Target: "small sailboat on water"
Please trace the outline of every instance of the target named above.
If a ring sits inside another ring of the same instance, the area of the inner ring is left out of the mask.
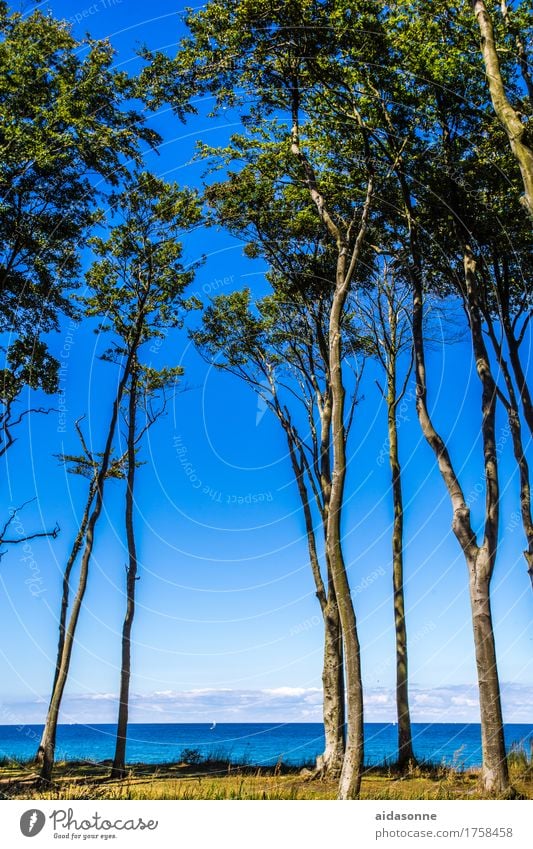
[[[214,730],[216,727],[216,721],[213,721],[213,723],[211,727],[210,726],[210,730]]]

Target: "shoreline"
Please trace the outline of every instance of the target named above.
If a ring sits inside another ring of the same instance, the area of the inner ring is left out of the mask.
[[[13,760],[0,762],[0,798],[5,800],[16,799],[38,800],[119,799],[163,799],[167,800],[206,799],[336,799],[337,781],[318,776],[312,765],[294,766],[282,763],[268,767],[247,763],[236,764],[226,760],[205,760],[200,763],[192,763],[128,764],[126,778],[118,780],[109,778],[111,762],[58,761],[55,766],[53,779],[49,786],[43,789],[31,761],[23,763]],[[360,798],[391,800],[482,799],[491,798],[481,792],[478,785],[479,767],[461,770],[436,764],[422,763],[413,766],[403,774],[393,764],[365,767]],[[526,751],[511,753],[509,764],[513,785],[522,799],[533,799],[533,761]]]

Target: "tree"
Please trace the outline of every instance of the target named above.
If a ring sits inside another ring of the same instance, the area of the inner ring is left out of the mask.
[[[359,639],[341,543],[341,520],[346,472],[346,416],[342,366],[342,317],[364,247],[376,185],[376,176],[365,118],[374,110],[370,101],[359,97],[361,55],[378,76],[385,74],[382,51],[383,43],[378,4],[296,1],[288,5],[241,0],[225,3],[214,0],[200,11],[187,14],[186,22],[192,34],[183,40],[175,59],[144,53],[150,64],[142,77],[152,92],[153,102],[170,101],[180,117],[193,110],[190,98],[206,92],[214,97],[216,108],[239,108],[248,134],[232,137],[228,156],[242,157],[243,150],[271,162],[292,186],[305,189],[318,225],[323,225],[335,255],[335,286],[329,318],[327,343],[331,386],[332,482],[327,522],[328,556],[343,630],[347,702],[347,740],[339,791],[340,798],[354,798],[359,792],[364,753],[362,688]],[[340,113],[351,123],[349,133],[337,126]]]
[[[438,17],[417,5],[417,14],[407,22],[402,9],[401,26],[393,34],[395,46],[403,55],[403,64],[414,76],[417,98],[424,97],[424,108],[419,126],[409,136],[410,158],[398,157],[394,111],[390,109],[389,160],[394,162],[404,216],[404,225],[399,258],[412,290],[412,317],[418,416],[424,437],[432,449],[449,496],[453,513],[452,527],[464,556],[468,571],[480,703],[483,764],[481,778],[485,791],[505,795],[511,793],[506,757],[490,593],[490,585],[496,561],[500,513],[498,460],[495,430],[497,387],[483,332],[479,276],[480,258],[475,240],[476,214],[488,198],[480,192],[477,198],[467,176],[471,167],[477,189],[483,172],[477,150],[470,147],[469,138],[482,139],[495,128],[484,112],[464,105],[476,99],[478,85],[465,58],[464,41],[457,37],[456,10],[446,7]],[[485,482],[485,513],[481,540],[475,531],[460,479],[443,436],[438,432],[428,400],[424,306],[427,291],[438,291],[444,297],[456,294],[465,308],[480,389],[482,459]],[[407,103],[416,91],[408,82],[400,100]],[[423,31],[427,48],[423,52],[414,46]],[[421,155],[429,143],[433,151],[430,159]],[[446,53],[441,52],[443,35],[447,40]],[[446,89],[440,84],[445,70]]]
[[[186,298],[184,292],[193,278],[197,264],[186,269],[182,262],[182,244],[179,237],[200,222],[200,210],[195,192],[165,182],[146,173],[140,173],[114,198],[113,211],[122,221],[111,228],[107,239],[93,238],[91,243],[98,258],[86,276],[93,293],[87,303],[90,314],[106,316],[100,330],[114,334],[115,340],[105,357],[118,365],[125,361],[129,363],[127,382],[125,386],[126,418],[125,456],[126,480],[125,519],[128,559],[126,571],[126,608],[122,634],[122,652],[118,724],[112,777],[125,776],[125,763],[131,668],[131,635],[135,610],[135,593],[139,569],[134,522],[134,494],[137,462],[136,456],[146,432],[164,412],[166,388],[175,386],[183,371],[181,367],[155,369],[143,360],[144,346],[154,339],[165,337],[170,329],[182,327],[185,312],[199,305],[195,298]]]
[[[412,358],[402,378],[399,374],[401,355],[412,350],[412,337],[409,316],[409,289],[399,283],[385,260],[376,277],[374,290],[361,293],[357,297],[358,309],[362,323],[368,334],[368,350],[377,358],[385,374],[385,386],[378,385],[387,407],[387,426],[393,512],[392,543],[392,569],[394,614],[396,649],[396,699],[398,734],[398,766],[405,771],[415,760],[413,748],[408,689],[408,655],[404,589],[404,522],[403,491],[398,439],[398,409],[405,395],[412,368]]]
[[[332,406],[329,358],[327,339],[336,262],[326,229],[318,220],[306,186],[287,182],[275,159],[252,143],[239,139],[239,146],[221,152],[203,148],[204,156],[213,156],[216,169],[220,158],[238,161],[238,170],[226,171],[226,180],[206,186],[205,195],[211,223],[223,226],[246,243],[244,252],[251,258],[263,257],[268,264],[267,278],[272,287],[272,295],[253,306],[249,293],[234,293],[230,298],[217,298],[204,314],[203,331],[195,334],[194,339],[211,358],[221,357],[225,366],[261,394],[284,430],[305,519],[310,562],[324,623],[325,637],[323,675],[325,750],[316,763],[321,772],[339,777],[344,753],[344,682],[340,615],[327,551],[322,577],[317,550],[311,499],[315,502],[327,550],[327,525],[332,482],[331,414]],[[361,353],[362,348],[352,316],[347,308],[342,315],[346,360]],[[346,439],[353,419],[362,369],[356,370],[346,424]],[[249,340],[241,352],[242,339]],[[302,429],[309,430],[304,438]]]
[[[77,624],[86,588],[97,523],[103,506],[104,488],[112,459],[112,448],[121,405],[135,369],[139,349],[147,339],[162,335],[164,327],[180,325],[181,317],[176,310],[184,304],[181,291],[192,281],[194,271],[185,269],[181,261],[182,245],[176,240],[181,232],[198,222],[199,212],[194,192],[180,189],[144,172],[133,177],[113,200],[113,208],[124,220],[112,228],[108,240],[93,236],[91,244],[98,259],[86,274],[91,294],[81,299],[87,317],[103,317],[97,333],[113,332],[119,338],[102,357],[119,365],[120,376],[109,420],[105,445],[99,464],[95,485],[95,495],[86,527],[78,585],[66,627],[59,670],[56,675],[41,746],[41,780],[49,783],[52,773],[58,717],[69,670]],[[129,647],[128,637],[124,635],[126,657]]]
[[[131,672],[131,636],[135,611],[136,583],[139,579],[139,568],[134,520],[134,508],[135,504],[134,491],[138,462],[136,456],[143,436],[164,412],[166,404],[165,391],[168,385],[174,386],[178,378],[184,372],[181,367],[168,368],[157,370],[140,364],[137,356],[132,366],[128,393],[126,427],[126,452],[127,462],[125,510],[125,521],[128,557],[128,564],[126,568],[126,609],[123,623],[119,705],[115,751],[111,774],[111,778],[123,778],[126,774],[126,753],[129,707],[129,695]],[[140,427],[138,422],[139,404],[144,412],[145,421]],[[160,408],[154,409],[154,397],[162,395]],[[182,301],[181,306],[188,308],[193,302]],[[178,306],[177,299],[174,299],[174,307]],[[171,326],[177,326],[173,319]],[[146,342],[151,337],[147,333]]]
[[[276,267],[268,273],[274,292],[253,305],[249,290],[217,296],[205,310],[201,328],[191,334],[199,348],[214,364],[245,381],[263,400],[276,417],[285,434],[289,456],[303,511],[311,570],[324,624],[324,648],[322,677],[325,749],[317,761],[317,770],[338,779],[342,768],[345,747],[344,702],[345,697],[341,624],[336,594],[329,562],[327,539],[327,521],[331,488],[331,394],[327,346],[327,320],[331,303],[332,282],[319,275],[324,258],[318,252],[310,257],[303,253],[290,255],[284,254],[283,271]],[[322,567],[314,517],[316,509],[326,548]],[[249,250],[267,249],[274,254],[279,246],[272,240],[258,241]],[[359,373],[353,387],[352,414],[357,400]],[[345,335],[352,329],[347,318]]]
[[[513,106],[509,99],[501,69],[496,44],[493,22],[487,10],[484,0],[472,0],[472,9],[479,26],[481,38],[481,49],[493,108],[507,134],[510,146],[519,166],[522,177],[524,192],[522,202],[533,221],[533,147],[527,126],[522,120],[522,114],[518,107]],[[531,98],[533,90],[529,68],[526,48],[519,32],[514,31],[520,66]],[[506,19],[510,24],[510,17],[506,2],[502,4]],[[511,23],[511,32],[514,27]]]
[[[38,390],[49,395],[58,390],[58,362],[48,349],[48,333],[59,329],[60,316],[76,314],[69,293],[77,287],[80,275],[80,249],[94,220],[94,204],[106,185],[117,183],[127,160],[140,161],[140,143],[156,144],[159,136],[144,125],[144,115],[128,106],[134,84],[125,73],[113,69],[114,51],[108,42],[74,39],[67,25],[37,11],[27,16],[10,12],[3,1],[0,5],[0,99],[2,106],[0,121],[0,323],[2,361],[0,372],[0,457],[16,443],[18,427],[30,413],[50,413],[50,408],[33,403],[30,392]]]
[[[533,577],[533,524],[531,512],[530,476],[522,432],[522,417],[533,435],[533,415],[527,377],[527,364],[523,361],[531,314],[530,304],[531,250],[531,223],[521,214],[515,199],[519,195],[520,177],[515,172],[512,153],[502,142],[503,135],[497,123],[478,110],[462,106],[459,118],[457,94],[437,93],[433,82],[440,136],[436,143],[445,177],[436,180],[434,174],[428,174],[428,181],[439,200],[430,207],[440,206],[441,222],[434,231],[450,259],[448,263],[440,261],[441,292],[458,292],[470,319],[471,312],[461,278],[466,254],[471,247],[476,257],[476,299],[482,324],[494,356],[491,367],[495,390],[507,413],[520,481],[520,507],[527,546],[524,552],[529,575]],[[508,30],[517,40],[523,79],[528,82],[527,56],[520,49],[521,37],[514,18],[503,3]],[[501,69],[509,81],[508,90],[519,103],[520,93],[513,75],[513,62],[507,57]],[[455,77],[454,93],[465,89],[468,71],[460,66],[463,59],[456,55],[454,59]],[[444,203],[448,211],[448,221],[442,214]],[[475,149],[470,142],[472,138],[477,139]],[[454,49],[462,48],[461,40]]]
[[[212,95],[215,111],[226,107],[239,113],[246,132],[234,135],[221,155],[224,164],[254,161],[260,173],[274,171],[295,193],[305,189],[335,257],[335,285],[328,325],[328,359],[331,372],[332,422],[332,489],[328,522],[328,550],[345,642],[348,736],[339,796],[346,799],[358,794],[363,750],[362,697],[359,650],[354,612],[340,546],[342,505],[346,471],[344,396],[340,319],[352,290],[370,279],[364,268],[371,243],[396,258],[397,269],[412,291],[411,315],[418,414],[422,430],[433,451],[449,495],[453,513],[453,528],[464,555],[469,578],[480,695],[485,790],[504,794],[509,791],[489,587],[496,561],[499,520],[499,477],[495,436],[496,407],[500,390],[484,332],[481,284],[485,242],[479,237],[479,210],[484,207],[482,228],[497,227],[521,212],[517,197],[508,192],[504,208],[491,207],[491,183],[486,174],[500,167],[509,186],[516,189],[520,175],[489,101],[489,93],[481,74],[473,73],[472,60],[483,70],[475,22],[469,10],[447,1],[436,9],[416,0],[386,5],[296,0],[287,6],[243,0],[223,4],[214,1],[186,18],[190,32],[175,59],[156,55],[146,73],[156,103],[168,98],[181,117],[193,109],[190,96]],[[458,475],[429,405],[424,306],[429,292],[445,300],[457,298],[465,310],[479,380],[483,470],[486,484],[485,522],[481,535],[476,535]],[[499,59],[508,99],[518,104],[524,89],[517,77],[517,44],[508,37],[513,49]],[[524,412],[529,398],[523,365],[518,354],[511,362]],[[511,327],[509,350],[523,338],[517,325]]]
[[[89,483],[84,509],[79,527],[63,571],[62,586],[55,671],[51,690],[52,696],[49,706],[50,710],[62,668],[69,607],[72,572],[85,539],[89,520],[96,492],[97,483],[103,455],[94,455],[90,450],[82,430],[81,418],[76,421],[75,426],[83,453],[79,455],[63,454],[58,457],[66,465],[70,473],[87,479]],[[110,458],[106,478],[120,478],[124,476],[124,456],[116,458]],[[49,728],[47,723],[43,730],[40,743],[35,758],[36,764],[42,767],[49,736]]]

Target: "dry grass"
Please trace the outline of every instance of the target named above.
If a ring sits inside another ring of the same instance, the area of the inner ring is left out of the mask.
[[[280,765],[271,769],[232,765],[222,762],[194,764],[131,765],[128,776],[123,781],[109,780],[109,764],[57,763],[51,788],[40,789],[31,766],[7,761],[0,765],[0,795],[4,798],[68,800],[85,799],[152,799],[156,800],[203,799],[306,799],[335,799],[337,786],[331,781],[318,779],[307,771]],[[363,779],[361,797],[366,799],[389,800],[486,799],[479,790],[477,770],[458,771],[452,768],[428,764],[414,767],[407,775],[399,775],[392,766],[367,769]],[[521,751],[510,754],[510,768],[514,787],[522,797],[533,798],[533,765],[530,757]]]

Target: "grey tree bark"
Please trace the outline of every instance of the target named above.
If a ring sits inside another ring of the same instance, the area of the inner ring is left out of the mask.
[[[62,586],[62,593],[59,626],[59,632],[55,671],[52,688],[52,695],[56,688],[61,668],[61,661],[64,649],[67,616],[70,591],[70,580],[73,567],[84,540],[87,528],[91,506],[93,502],[96,489],[96,481],[91,481],[87,500],[79,529],[64,570]],[[35,758],[36,765],[42,767],[44,759],[47,731],[45,726]]]
[[[507,395],[498,389],[499,398],[506,409],[513,447],[513,451],[519,472],[519,491],[521,518],[526,539],[527,547],[523,552],[529,577],[533,588],[533,522],[531,498],[531,488],[529,464],[525,453],[523,440],[519,406],[513,381],[500,343],[497,339],[491,316],[486,314],[485,318],[489,337],[496,355],[506,385]]]
[[[131,672],[131,634],[135,612],[135,593],[138,576],[138,564],[133,514],[134,510],[134,494],[136,463],[136,453],[135,448],[137,432],[137,399],[138,377],[137,365],[135,361],[132,365],[129,392],[127,438],[127,470],[125,519],[128,553],[128,564],[126,572],[126,610],[123,625],[119,706],[115,752],[110,778],[123,778],[126,774],[126,752],[129,706],[129,696]]]
[[[332,438],[333,456],[331,490],[327,520],[327,552],[338,604],[344,642],[347,706],[347,731],[345,755],[339,785],[339,799],[351,799],[359,796],[364,760],[364,739],[363,694],[360,649],[355,613],[342,550],[341,521],[346,475],[346,448],[344,410],[345,404],[345,392],[342,374],[342,335],[341,330],[342,314],[350,282],[346,267],[346,250],[343,246],[340,252],[337,273],[336,289],[331,309],[329,332],[329,357],[331,373],[332,413]]]
[[[415,759],[412,742],[412,733],[408,689],[408,656],[404,585],[404,538],[403,527],[404,521],[402,480],[398,444],[397,411],[396,362],[390,364],[388,375],[388,389],[387,394],[389,455],[392,483],[393,508],[392,553],[394,613],[396,649],[396,699],[398,730],[398,766],[404,771]]]
[[[324,628],[324,645],[322,675],[323,695],[323,715],[325,739],[324,752],[316,759],[317,770],[323,775],[337,779],[341,772],[345,748],[345,690],[341,623],[332,575],[328,562],[327,575],[327,586],[323,581],[317,549],[313,519],[310,506],[309,493],[305,480],[305,472],[312,473],[307,464],[304,451],[299,442],[298,437],[287,416],[278,406],[277,413],[286,433],[292,465],[304,513],[310,563],[315,585],[317,599],[320,605]],[[322,512],[328,495],[322,487]],[[329,440],[329,425],[325,439]],[[323,454],[323,464],[327,462]]]
[[[338,606],[343,638],[346,691],[346,708],[347,730],[345,752],[338,793],[338,799],[353,799],[359,796],[364,758],[363,691],[362,683],[360,649],[356,619],[342,548],[341,520],[346,476],[345,390],[342,367],[342,327],[343,313],[353,276],[366,236],[374,189],[374,178],[369,153],[367,148],[367,190],[359,221],[355,213],[345,230],[337,225],[319,188],[315,173],[300,144],[299,121],[299,98],[298,83],[295,78],[292,93],[291,152],[300,165],[310,197],[337,250],[337,261],[334,293],[330,313],[328,336],[328,355],[331,387],[332,461],[331,490],[327,520],[326,549]],[[364,127],[360,126],[363,137],[367,143]]]
[[[62,654],[51,697],[40,747],[41,751],[40,760],[41,764],[40,781],[46,785],[51,782],[55,754],[58,718],[64,691],[69,671],[75,634],[81,608],[87,585],[90,562],[94,545],[95,529],[102,509],[106,477],[110,465],[112,446],[121,402],[130,373],[134,349],[138,342],[142,320],[139,320],[118,387],[112,410],[105,446],[96,483],[96,492],[94,505],[88,521],[77,589],[72,605],[70,616],[66,628]]]
[[[495,42],[493,24],[485,4],[484,0],[472,0],[472,8],[480,29],[481,39],[481,50],[485,66],[490,94],[494,109],[508,137],[511,149],[518,163],[522,177],[524,189],[523,204],[533,221],[533,152],[527,140],[526,127],[509,101],[505,89],[501,73],[499,60]]]
[[[476,295],[475,262],[471,249],[465,245],[464,256],[465,280],[465,301],[469,317],[476,366],[482,389],[482,435],[486,489],[485,526],[482,544],[478,544],[470,519],[470,512],[446,446],[434,427],[427,405],[427,395],[423,322],[423,293],[421,264],[408,199],[404,195],[411,234],[411,249],[414,265],[412,277],[413,291],[413,330],[417,395],[417,411],[423,434],[434,452],[451,501],[453,512],[452,528],[463,551],[468,569],[474,640],[479,692],[483,763],[481,775],[481,782],[485,791],[497,795],[510,794],[509,776],[505,751],[500,693],[490,600],[490,583],[496,558],[499,517],[499,488],[495,430],[496,390],[483,338],[479,308]]]
[[[399,455],[398,424],[398,408],[404,397],[412,368],[412,359],[405,373],[401,387],[398,389],[398,366],[400,354],[412,348],[411,330],[406,315],[409,292],[398,284],[395,273],[385,262],[376,282],[375,292],[362,293],[358,301],[358,313],[367,333],[372,350],[385,372],[386,385],[385,389],[378,385],[387,407],[388,452],[391,477],[393,520],[391,537],[393,597],[396,652],[396,703],[398,742],[397,764],[402,772],[415,762],[412,739],[408,689],[408,655],[404,584],[404,522],[402,472]]]

